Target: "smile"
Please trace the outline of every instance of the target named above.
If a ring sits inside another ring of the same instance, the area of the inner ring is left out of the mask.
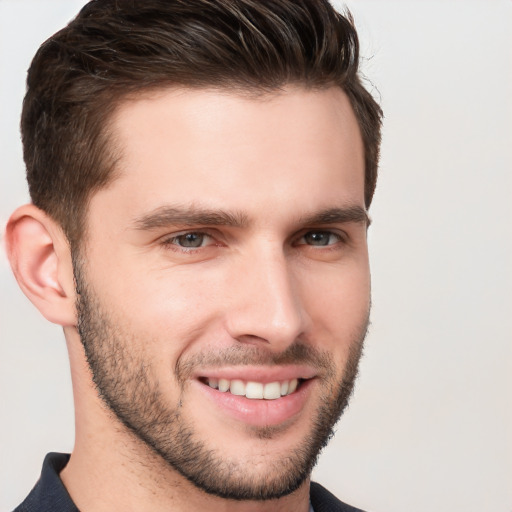
[[[239,396],[243,396],[249,399],[255,399],[274,400],[294,393],[300,386],[303,380],[295,378],[287,380],[265,383],[253,381],[245,381],[238,379],[234,379],[230,380],[221,378],[205,378],[200,380],[208,386],[221,392],[228,392],[233,395]]]
[[[306,408],[318,386],[317,381],[318,375],[313,367],[295,365],[275,367],[253,366],[209,369],[204,373],[197,375],[193,378],[198,390],[207,400],[205,406],[213,405],[212,414],[221,416],[222,421],[226,421],[226,416],[248,425],[257,426],[282,425],[298,417]]]

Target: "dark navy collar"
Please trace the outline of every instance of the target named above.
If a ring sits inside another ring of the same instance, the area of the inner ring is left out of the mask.
[[[364,512],[363,510],[351,506],[339,500],[327,490],[317,483],[311,481],[310,494],[310,502],[315,512]]]
[[[45,458],[40,478],[32,490],[23,503],[16,508],[13,512],[79,512],[60,479],[59,474],[69,461],[70,455],[59,453],[49,453]]]
[[[16,508],[13,512],[79,512],[68,493],[61,480],[59,474],[69,461],[70,455],[61,453],[49,453],[45,458],[40,478],[23,503]],[[354,508],[342,502],[317,483],[312,482],[310,492],[311,504],[316,512],[364,512],[359,509]]]

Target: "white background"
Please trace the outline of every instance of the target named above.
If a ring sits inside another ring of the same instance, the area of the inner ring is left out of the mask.
[[[453,1],[384,1],[352,0],[349,4],[361,33],[365,71],[382,103],[386,115],[380,182],[371,212],[373,219],[370,235],[373,282],[373,322],[353,402],[339,425],[337,435],[320,460],[314,477],[344,500],[372,512],[512,511],[512,76],[512,2],[508,0]],[[73,442],[72,395],[63,333],[42,319],[18,289],[2,251],[0,262],[0,510],[9,510],[19,503],[37,480],[45,452],[71,450]],[[2,230],[11,211],[27,199],[18,127],[26,68],[38,45],[71,18],[83,1],[69,0],[0,0],[0,225]]]

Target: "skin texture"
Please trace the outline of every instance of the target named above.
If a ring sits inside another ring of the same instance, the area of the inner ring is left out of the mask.
[[[169,90],[122,104],[111,124],[112,140],[119,157],[117,178],[106,188],[94,194],[89,205],[85,241],[72,257],[57,226],[34,207],[21,208],[10,220],[10,255],[20,255],[25,233],[39,229],[47,247],[44,268],[34,263],[33,273],[18,271],[19,281],[27,281],[26,292],[48,318],[64,325],[70,355],[76,406],[76,446],[62,479],[80,509],[163,510],[171,506],[176,510],[308,510],[308,475],[316,456],[348,398],[368,320],[370,288],[364,203],[364,164],[362,144],[357,123],[345,94],[337,88],[315,91],[293,88],[256,98],[215,91]],[[204,383],[205,378],[222,376],[267,382],[295,377],[308,379],[294,399],[269,401],[263,407],[248,399],[238,399],[234,408]],[[73,266],[76,274],[78,296],[73,281]],[[35,287],[34,277],[47,285]],[[274,497],[269,503],[256,500]]]

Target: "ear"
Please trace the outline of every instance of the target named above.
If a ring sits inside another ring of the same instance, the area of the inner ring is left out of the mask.
[[[75,290],[70,247],[66,237],[58,224],[37,207],[31,204],[27,204],[17,209],[10,218],[7,225],[5,238],[8,257],[15,277],[21,289],[29,299],[49,321],[64,326],[76,326]]]

